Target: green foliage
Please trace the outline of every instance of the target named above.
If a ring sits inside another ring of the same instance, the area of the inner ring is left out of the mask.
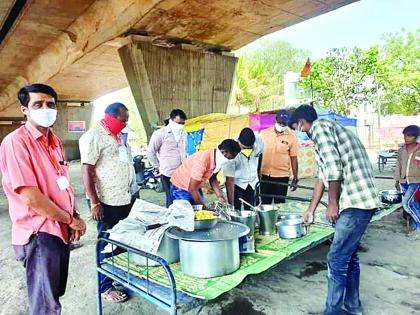
[[[383,47],[383,65],[385,69],[385,76],[381,77],[381,82],[384,87],[382,113],[387,114],[400,114],[411,115],[418,114],[420,110],[420,29],[415,32],[404,32],[401,34],[392,34],[383,37],[384,44]]]
[[[301,80],[301,86],[308,90],[311,88],[311,80],[314,93],[314,101],[324,107],[337,113],[347,115],[354,109],[364,104],[374,105],[380,114],[397,114],[412,115],[419,112],[420,96],[420,30],[414,33],[391,34],[383,37],[383,45],[373,47],[367,50],[342,48],[330,50],[326,58],[314,62],[311,66],[311,75]]]
[[[284,103],[283,90],[283,75],[288,71],[300,71],[304,64],[308,56],[308,52],[293,48],[289,43],[282,41],[270,41],[268,40],[263,42],[259,48],[252,51],[247,51],[239,58],[236,71],[236,82],[235,101],[237,105],[247,106],[252,110],[265,110],[279,108]]]
[[[313,63],[311,67],[311,75],[303,79],[301,83],[305,88],[309,89],[312,83],[314,94],[314,101],[322,106],[327,108],[331,111],[344,115],[348,115],[352,109],[356,108],[364,103],[374,103],[377,93],[378,88],[377,83],[374,78],[376,74],[382,72],[379,62],[379,52],[377,47],[373,47],[366,51],[356,48],[351,50],[347,48],[336,48],[329,51],[327,57]]]

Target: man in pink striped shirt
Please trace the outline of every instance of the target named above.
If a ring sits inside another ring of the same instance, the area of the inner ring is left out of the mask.
[[[186,200],[195,205],[204,205],[204,198],[200,188],[208,181],[213,189],[220,203],[226,203],[226,199],[219,185],[217,178],[217,174],[228,161],[234,159],[241,150],[239,144],[235,141],[231,139],[226,139],[215,149],[200,151],[189,157],[176,169],[172,176],[171,181],[172,185],[171,192],[173,200]]]
[[[183,129],[187,116],[181,109],[175,109],[171,111],[167,126],[155,131],[152,136],[148,145],[147,156],[155,170],[160,174],[163,187],[166,194],[166,207],[169,207],[172,203],[172,199],[170,191],[170,179],[175,169],[179,167],[186,157],[186,135]]]
[[[51,129],[56,119],[57,112],[56,108],[57,94],[51,87],[41,84],[33,84],[22,88],[18,93],[18,98],[21,104],[21,110],[27,117],[27,123],[4,138],[0,148],[0,155],[2,176],[2,185],[9,202],[9,211],[12,222],[12,243],[15,253],[16,259],[23,262],[26,272],[29,306],[29,314],[61,314],[61,309],[59,299],[65,292],[68,273],[69,257],[69,243],[77,239],[85,233],[86,225],[75,210],[74,197],[74,192],[70,184],[68,168],[64,160],[62,143],[54,134]]]

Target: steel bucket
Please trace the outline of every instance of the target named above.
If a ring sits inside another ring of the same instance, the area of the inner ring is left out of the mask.
[[[239,241],[240,253],[251,253],[255,252],[255,241],[254,236],[255,230],[255,226],[257,215],[254,211],[233,211],[228,213],[232,221],[244,224],[251,230],[247,235],[240,238]]]
[[[262,235],[274,235],[277,233],[275,223],[276,225],[279,209],[270,205],[263,205],[257,212],[259,219],[259,234]],[[264,210],[266,209],[271,209],[269,210]]]

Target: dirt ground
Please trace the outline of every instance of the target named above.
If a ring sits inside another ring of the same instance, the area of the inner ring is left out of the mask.
[[[367,315],[395,315],[420,314],[420,242],[411,240],[407,233],[400,210],[379,221],[371,224],[363,241],[363,249],[360,254],[361,258],[361,298]],[[294,259],[283,263],[277,267],[258,275],[249,276],[241,285],[202,307],[180,313],[191,315],[199,314],[218,315],[246,315],[283,314],[287,315],[318,314],[322,312],[327,288],[326,273],[326,256],[329,245],[323,244]],[[88,209],[84,202],[79,164],[71,164],[72,181],[75,187],[79,208],[88,225],[88,232],[82,240],[83,247],[72,251],[67,291],[62,300],[63,314],[82,315],[96,313],[96,278],[94,258],[94,249],[96,234],[95,223],[88,217]],[[7,200],[1,190],[0,200],[0,315],[27,314],[26,290],[23,267],[15,261],[10,243],[10,221],[7,209]],[[152,315],[165,313],[138,297],[132,297],[128,302],[121,304],[104,303],[104,314],[143,314]],[[154,202],[163,204],[165,195],[142,189],[142,198]],[[394,185],[392,180],[379,180],[378,189],[390,189]],[[306,196],[311,192],[300,190],[295,195]],[[313,185],[313,180],[304,180],[300,184]]]

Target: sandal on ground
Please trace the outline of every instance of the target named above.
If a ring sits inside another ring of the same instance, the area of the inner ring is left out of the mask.
[[[127,294],[121,291],[119,291],[114,288],[111,288],[109,289],[103,293],[101,293],[102,298],[106,301],[117,303],[120,303],[126,301],[128,297]]]

